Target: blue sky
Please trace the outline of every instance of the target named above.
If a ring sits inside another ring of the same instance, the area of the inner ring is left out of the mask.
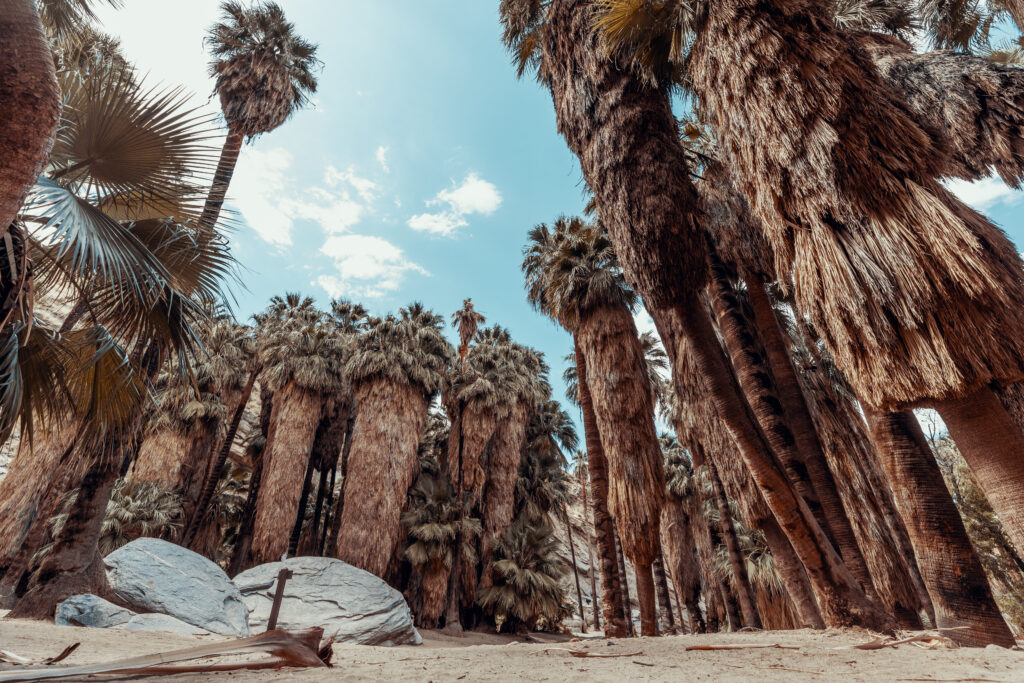
[[[582,181],[577,162],[557,134],[550,96],[531,80],[519,81],[501,44],[496,0],[279,0],[301,35],[319,44],[323,69],[315,105],[244,149],[227,203],[242,218],[233,240],[234,253],[244,267],[237,308],[240,319],[263,308],[271,295],[300,290],[326,305],[331,296],[348,296],[381,315],[417,299],[446,316],[470,296],[488,321],[508,327],[516,339],[546,353],[556,381],[556,398],[562,399],[560,375],[571,338],[526,304],[519,267],[525,234],[533,225],[583,210]],[[197,93],[197,102],[215,110],[202,38],[218,14],[215,0],[178,0],[172,4],[129,0],[121,10],[102,9],[101,18],[107,31],[121,37],[125,51],[155,83],[182,84]],[[1012,192],[996,179],[973,184],[956,183],[956,192],[1007,230],[1020,249],[1024,244],[1024,193]]]

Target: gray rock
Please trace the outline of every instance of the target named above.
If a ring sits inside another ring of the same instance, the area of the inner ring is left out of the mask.
[[[298,557],[255,567],[236,576],[235,580],[250,610],[249,623],[254,631],[264,630],[268,620],[279,571],[285,566],[295,574],[286,584],[278,621],[278,627],[289,629],[321,627],[328,636],[335,633],[335,642],[374,645],[421,644],[422,638],[413,625],[409,608],[403,596],[376,576],[336,559],[319,557]]]
[[[55,620],[56,625],[69,625],[104,628],[112,628],[137,631],[161,631],[188,635],[209,634],[206,630],[192,625],[170,616],[162,614],[139,614],[91,594],[83,594],[70,597],[57,606]]]
[[[113,552],[104,559],[110,584],[117,596],[140,611],[153,612],[169,615],[187,623],[217,634],[241,637],[249,636],[248,610],[237,588],[216,564],[204,557],[178,545],[154,538],[140,538]]]

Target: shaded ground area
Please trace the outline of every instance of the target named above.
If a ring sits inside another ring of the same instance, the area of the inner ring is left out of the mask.
[[[201,678],[240,681],[299,680],[504,681],[622,681],[626,680],[787,681],[1024,681],[1024,651],[998,648],[976,649],[925,649],[911,644],[875,651],[856,650],[852,646],[874,640],[871,634],[859,631],[800,631],[682,636],[605,641],[597,638],[571,641],[563,637],[538,635],[533,643],[512,637],[473,633],[457,639],[438,632],[425,631],[423,647],[395,647],[337,646],[331,670],[284,669],[276,671],[203,674]],[[52,656],[74,641],[83,644],[64,664],[79,665],[183,648],[215,638],[66,627],[41,622],[0,620],[0,648],[28,657]],[[696,645],[781,645],[791,649],[745,649],[722,651],[686,651],[687,646]],[[624,655],[607,658],[574,658],[566,649],[605,655]],[[168,677],[137,677],[130,680],[196,680],[199,675]]]

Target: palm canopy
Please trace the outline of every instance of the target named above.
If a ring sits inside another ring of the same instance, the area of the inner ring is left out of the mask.
[[[522,265],[525,278],[528,299],[532,305],[570,331],[575,330],[581,319],[594,310],[604,306],[624,306],[632,311],[637,301],[636,294],[626,282],[608,234],[600,224],[587,224],[581,219],[562,216],[551,226],[540,224],[530,231]]]
[[[102,4],[117,8],[123,5],[123,0],[37,0],[37,6],[43,26],[47,29],[49,33],[59,41],[73,40],[79,38],[82,33],[89,30],[91,23],[96,19],[95,6]]]
[[[210,29],[207,41],[214,59],[210,64],[210,75],[215,79],[223,113],[229,128],[240,132],[250,138],[271,131],[282,124],[296,111],[307,105],[310,95],[316,92],[317,82],[314,73],[320,63],[316,58],[317,46],[296,34],[294,25],[287,21],[283,9],[275,2],[259,3],[247,8],[241,2],[229,1],[221,4],[222,19]]]
[[[490,409],[501,417],[508,414],[517,401],[532,406],[543,400],[550,391],[547,382],[548,368],[540,352],[514,342],[506,328],[496,325],[476,332],[476,344],[467,352],[464,365],[450,369],[448,382],[452,394],[462,405],[473,403],[479,407]]]
[[[312,299],[296,293],[288,293],[285,297],[275,296],[264,313],[254,316],[259,327],[259,354],[265,368],[265,380],[270,388],[277,392],[292,382],[306,390],[327,393],[339,390],[343,384],[344,366],[352,350],[354,335],[341,331],[334,319],[316,308]]]
[[[417,386],[426,396],[432,396],[441,389],[445,373],[454,358],[454,351],[442,334],[443,318],[426,309],[420,303],[416,302],[400,310],[398,316],[390,314],[382,318],[370,317],[366,331],[356,340],[356,348],[346,366],[346,371],[353,383],[382,379]]]
[[[485,320],[484,316],[475,309],[471,299],[468,298],[463,301],[463,306],[459,310],[452,314],[452,326],[458,330],[460,339],[460,351],[466,347],[473,338],[478,328]]]

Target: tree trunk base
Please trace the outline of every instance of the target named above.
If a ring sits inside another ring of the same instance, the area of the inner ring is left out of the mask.
[[[114,595],[107,580],[105,568],[98,552],[93,560],[84,570],[64,572],[41,584],[35,584],[18,601],[8,616],[12,618],[39,619],[52,619],[58,604],[71,596],[83,594],[93,594],[109,600]]]

